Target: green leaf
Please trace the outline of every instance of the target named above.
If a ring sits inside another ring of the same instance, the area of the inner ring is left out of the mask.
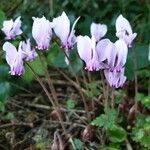
[[[3,81],[7,79],[9,72],[8,74],[9,70],[9,69],[7,65],[0,65],[0,81]]]
[[[109,109],[105,111],[105,114],[103,114],[98,117],[95,118],[97,119],[95,119],[90,123],[94,126],[103,127],[106,129],[112,129],[116,126],[116,122],[117,114],[115,110],[113,109]]]
[[[150,96],[146,96],[142,93],[138,93],[136,97],[136,100],[142,103],[145,107],[150,108]]]
[[[69,70],[71,74],[72,72],[72,75],[74,75],[78,73],[81,69],[83,66],[83,64],[81,60],[78,56],[75,49],[72,51],[70,51],[70,55],[69,60],[70,58]]]
[[[47,66],[47,62],[41,62],[39,57],[37,57],[34,61],[30,62],[30,64],[31,66],[38,75],[44,75],[45,74],[43,66],[44,64],[46,68]],[[43,64],[43,65],[42,66],[42,64]]]
[[[81,150],[82,149],[82,145],[83,145],[81,141],[79,140],[81,139],[78,139],[74,138],[73,140],[75,148],[77,149],[75,150]]]
[[[30,65],[33,69],[38,75],[43,76],[45,74],[43,66],[44,65],[45,65],[46,69],[47,67],[47,62],[42,62],[41,63],[40,58],[38,56],[36,59],[31,62],[29,62]],[[25,71],[23,75],[22,74],[22,79],[26,81],[27,82],[31,82],[34,78],[34,76],[32,72],[28,66],[29,65],[25,65]],[[42,63],[43,63],[43,65],[41,64]]]
[[[125,130],[121,127],[115,126],[115,127],[109,130],[108,131],[108,136],[110,141],[115,143],[119,143],[125,141],[126,137],[126,135],[127,135]]]
[[[6,120],[13,120],[14,118],[14,114],[12,112],[8,112],[5,117]]]
[[[0,83],[0,101],[5,101],[8,96],[10,89],[10,83],[8,82],[4,82]]]
[[[137,56],[135,56],[137,64],[137,70],[138,70],[147,66],[150,64],[148,60],[148,46],[146,45],[142,45],[142,44],[140,45],[135,45],[134,48],[129,50],[128,56],[127,60],[125,73],[128,79],[132,80],[134,77],[134,69],[135,71],[133,60],[133,54],[134,52],[132,51],[135,51],[135,55]],[[138,60],[143,60],[141,61]]]
[[[2,101],[0,101],[0,112],[4,112],[5,110],[5,103]]]
[[[26,64],[25,66],[25,71],[23,75],[21,77],[22,79],[29,83],[34,79],[34,76],[30,69]]]
[[[135,125],[132,130],[132,136],[131,136],[134,141],[139,143],[143,146],[149,149],[150,149],[150,118],[149,116],[139,115],[138,114],[137,119],[135,123]]]
[[[5,14],[0,8],[0,28],[2,28],[3,22],[6,18]]]
[[[67,66],[67,64],[65,62],[65,58],[64,53],[62,49],[60,49],[60,46],[58,44],[54,43],[51,48],[47,57],[49,63],[50,61],[52,64],[53,65],[60,68],[66,68]]]
[[[74,109],[76,104],[74,100],[70,99],[68,99],[66,103],[68,109]]]
[[[88,97],[92,97],[97,96],[99,95],[99,91],[98,84],[97,82],[94,82],[90,83],[85,83],[88,88],[85,92],[85,93]]]

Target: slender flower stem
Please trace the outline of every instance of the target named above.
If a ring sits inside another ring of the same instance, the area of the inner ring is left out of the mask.
[[[71,64],[70,64],[70,68],[75,77],[75,79],[79,87],[79,90],[78,90],[81,96],[84,106],[86,113],[87,111],[87,115],[89,122],[91,119],[91,117],[89,113],[88,112],[88,106],[87,106],[85,98],[83,93],[82,90],[78,77],[74,72],[73,68],[72,68]],[[66,57],[67,58],[69,63],[70,63],[70,61],[70,60],[67,54],[66,53],[64,49],[64,53]]]
[[[58,98],[57,100],[57,94],[55,90],[54,86],[52,82],[52,80],[48,71],[46,67],[42,62],[46,62],[46,60],[43,56],[39,55],[39,59],[40,57],[41,64],[44,69],[45,75],[47,79],[49,88],[51,91],[53,98],[59,108]]]
[[[114,98],[114,92],[115,92],[114,88],[112,88],[111,93],[111,106],[113,109],[115,105]]]
[[[48,71],[46,67],[42,62],[46,62],[46,59],[42,56],[38,56],[40,57],[41,65],[43,66],[45,73],[46,79],[47,77],[49,87],[55,102],[57,107],[57,111],[60,116],[61,121],[63,122],[62,116],[61,113],[61,108],[58,101],[57,96],[57,95],[56,91],[52,82],[52,80]]]
[[[58,113],[58,117],[60,121],[60,123],[64,132],[66,137],[67,137],[67,133],[64,125],[63,120],[60,114],[61,114],[61,113],[56,106],[51,97],[48,91],[43,83],[39,77],[35,72],[33,68],[31,67],[29,63],[26,63],[27,65],[30,69],[37,80],[43,89],[46,94],[52,105]]]
[[[106,88],[105,83],[103,72],[101,71],[100,70],[101,79],[103,88],[101,89],[103,89],[104,99],[103,104],[104,102],[104,108],[107,109],[108,107],[108,97],[106,91],[107,93],[107,88],[106,90],[107,86]]]
[[[138,103],[136,99],[137,98],[138,90],[138,80],[137,73],[136,69],[137,71],[137,66],[136,53],[134,49],[132,49],[133,54],[133,58],[134,70],[135,86],[135,99],[134,97],[135,101],[135,112],[137,112],[138,107]]]
[[[95,105],[93,95],[91,98],[92,104],[92,108],[94,115],[93,113],[93,118],[95,118],[95,112],[94,114],[95,110]],[[87,72],[88,76],[88,80],[91,85],[92,81],[92,80],[90,72],[89,71]],[[87,90],[91,90],[88,86],[87,89]],[[82,71],[84,76],[85,76],[83,71]],[[88,83],[86,80],[84,81],[87,83]],[[86,78],[85,77],[85,79],[86,79]]]

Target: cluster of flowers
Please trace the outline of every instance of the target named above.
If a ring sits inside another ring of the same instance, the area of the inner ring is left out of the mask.
[[[75,36],[75,26],[79,19],[79,17],[76,19],[70,30],[70,21],[64,11],[60,16],[54,18],[52,22],[48,21],[44,16],[41,18],[37,18],[33,17],[32,35],[37,44],[36,48],[40,50],[48,50],[51,38],[52,38],[52,31],[54,31],[56,35],[61,41],[61,48],[65,49],[67,56],[65,59],[66,63],[69,64],[68,58],[69,56],[69,50],[73,48],[77,42],[77,50],[80,57],[85,63],[86,65],[85,69],[89,71],[97,71],[101,69],[104,70],[105,77],[111,87],[117,88],[123,86],[126,79],[124,75],[124,66],[126,62],[128,50],[137,34],[132,32],[131,26],[127,19],[126,19],[121,15],[117,17],[116,24],[116,35],[119,39],[114,43],[109,40],[110,39],[103,38],[107,32],[107,25],[103,24],[92,23],[90,28],[91,34],[91,38],[87,36]],[[29,38],[25,41],[21,41],[17,51],[16,47],[9,42],[5,42],[3,46],[3,50],[6,51],[6,60],[10,67],[10,71],[11,75],[22,75],[24,68],[24,61],[32,61],[37,55],[35,49],[31,47],[31,44]],[[16,36],[22,34],[20,16],[13,23],[13,20],[4,21],[2,30],[6,36],[6,40],[15,39]]]

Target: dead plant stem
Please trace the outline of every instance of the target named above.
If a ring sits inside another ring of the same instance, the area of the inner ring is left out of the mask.
[[[34,70],[30,65],[31,64],[27,63],[28,66],[37,80],[43,89],[46,94],[52,105],[58,113],[58,117],[60,121],[60,123],[64,132],[66,137],[67,137],[67,133],[64,125],[63,120],[60,114],[61,113],[53,101],[48,91],[43,83],[39,77]]]

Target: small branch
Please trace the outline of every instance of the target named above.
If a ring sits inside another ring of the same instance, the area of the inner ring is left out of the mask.
[[[67,76],[64,72],[57,68],[55,69],[67,80],[72,84],[70,85],[73,85],[78,91],[81,90],[83,90],[81,91],[85,93],[85,89],[82,88],[80,89],[79,85]]]
[[[49,110],[54,110],[54,108],[53,107],[45,106],[47,105],[37,104],[32,104],[28,103],[27,106],[36,108],[40,109]],[[86,112],[87,111],[74,109],[68,110],[64,108],[61,108],[61,111],[66,112],[72,112],[81,113],[85,114]],[[93,114],[93,111],[88,112],[91,114]]]
[[[135,99],[134,97],[135,103],[135,112],[137,112],[138,107],[138,103],[136,99],[137,98],[138,90],[138,82],[137,69],[137,65],[136,54],[135,49],[132,49],[133,54],[133,58],[134,70],[135,86]]]
[[[104,96],[104,99],[103,104],[106,110],[108,107],[108,94],[106,93],[108,88],[107,87],[106,85],[105,87],[105,82],[103,72],[101,70],[100,73],[102,84],[103,87],[102,88]]]
[[[127,139],[126,140],[126,146],[127,150],[133,150],[133,149],[131,145]]]
[[[33,127],[33,123],[27,123],[21,122],[23,123],[11,123],[5,124],[0,126],[0,129],[7,128],[14,126],[26,126],[32,128]]]

